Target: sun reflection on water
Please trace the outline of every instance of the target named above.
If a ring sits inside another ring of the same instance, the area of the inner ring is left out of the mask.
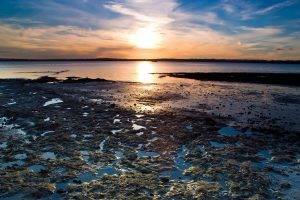
[[[154,75],[150,73],[154,73],[154,65],[150,62],[146,62],[146,61],[144,62],[139,62],[136,67],[136,72],[137,76],[136,78],[138,82],[145,83],[153,83],[154,81]]]

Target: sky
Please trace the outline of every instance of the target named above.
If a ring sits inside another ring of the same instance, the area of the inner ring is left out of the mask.
[[[33,58],[40,59],[63,58],[97,58],[101,57],[120,58],[216,58],[239,59],[281,59],[285,60],[296,59],[300,60],[300,0],[294,0],[157,0],[0,0],[0,58]]]

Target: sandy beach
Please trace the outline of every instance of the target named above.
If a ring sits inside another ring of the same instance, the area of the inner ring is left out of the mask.
[[[56,199],[108,198],[113,199],[256,199],[272,198],[295,199],[299,196],[299,115],[299,91],[297,87],[287,89],[283,86],[273,85],[233,83],[188,80],[174,84],[145,84],[114,81],[83,79],[62,82],[55,79],[26,80],[2,79],[0,83],[0,183],[1,199],[29,198]]]

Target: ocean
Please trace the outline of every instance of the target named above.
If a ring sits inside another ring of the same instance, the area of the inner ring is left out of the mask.
[[[77,61],[51,62],[31,62],[0,62],[0,78],[26,78],[33,79],[42,76],[54,76],[58,78],[64,78],[72,76],[78,77],[103,78],[108,80],[150,83],[171,82],[175,80],[170,78],[162,78],[152,73],[190,72],[260,72],[283,73],[300,73],[300,64],[280,64],[258,63],[218,63],[210,62],[212,63],[192,62],[168,62],[128,61],[97,61],[81,62]]]

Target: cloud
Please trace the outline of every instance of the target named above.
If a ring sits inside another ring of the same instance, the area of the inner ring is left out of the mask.
[[[295,34],[287,34],[282,26],[234,26],[226,21],[220,19],[218,13],[215,9],[186,10],[177,0],[118,0],[101,2],[92,0],[86,1],[81,0],[80,6],[63,4],[59,1],[42,1],[38,4],[30,2],[25,3],[40,11],[36,13],[38,21],[28,18],[12,18],[0,21],[0,57],[45,58],[71,58],[112,57],[141,58],[175,57],[180,58],[276,58],[276,56],[292,58],[299,58],[299,36]],[[150,26],[152,31],[159,35],[160,43],[155,49],[138,49],[131,39],[139,30]],[[224,1],[221,8],[228,13],[235,14],[238,8],[245,8],[241,15],[248,16],[253,6],[244,2],[246,1]],[[257,15],[261,15],[288,5],[281,4],[262,9]],[[293,50],[287,51],[279,51],[275,49],[287,49],[286,45]],[[85,7],[93,5],[93,13]],[[223,28],[232,29],[231,33],[225,32]],[[218,29],[214,27],[223,27]]]
[[[246,34],[252,35],[256,37],[267,36],[278,35],[276,34],[282,33],[282,30],[278,27],[266,26],[268,27],[250,27],[242,26],[241,29],[242,31],[246,31],[248,33]]]
[[[254,4],[247,1],[229,0],[225,0],[220,4],[220,8],[222,9],[229,14],[232,14],[240,16],[240,19],[245,20],[253,19],[254,18],[259,16],[266,15],[273,11],[282,9],[282,8],[290,6],[296,3],[295,2],[294,0],[288,0],[278,3],[265,7],[261,8]]]
[[[286,7],[293,5],[296,2],[292,1],[288,0],[289,1],[286,1],[272,5],[270,6],[256,11],[255,14],[262,15],[264,15],[272,11]]]

